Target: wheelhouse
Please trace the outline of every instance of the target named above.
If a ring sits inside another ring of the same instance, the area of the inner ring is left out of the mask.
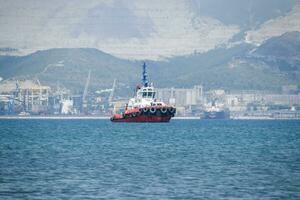
[[[155,91],[153,87],[142,87],[142,88],[138,90],[137,95],[138,98],[141,98],[154,99],[155,97],[156,92]]]

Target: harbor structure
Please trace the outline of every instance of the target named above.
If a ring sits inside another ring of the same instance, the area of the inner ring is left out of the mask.
[[[1,82],[0,87],[0,100],[3,106],[7,108],[9,114],[13,114],[17,111],[20,112],[42,113],[47,111],[49,102],[49,96],[51,89],[49,86],[42,85],[38,80],[33,81],[31,80],[25,80],[23,81],[7,81]]]
[[[200,85],[196,85],[192,88],[160,88],[156,89],[157,91],[157,98],[165,102],[168,102],[179,107],[192,106],[202,103],[203,99],[203,87]]]

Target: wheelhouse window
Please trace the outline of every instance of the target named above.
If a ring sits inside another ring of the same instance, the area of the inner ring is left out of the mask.
[[[155,91],[151,88],[146,88],[142,89],[139,93],[138,91],[138,96],[144,98],[154,98],[155,96]]]

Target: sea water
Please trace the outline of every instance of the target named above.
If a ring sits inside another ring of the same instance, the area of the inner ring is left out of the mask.
[[[141,124],[112,123],[107,120],[45,120],[41,119],[27,120],[10,120],[0,120],[0,199],[300,199],[300,121],[227,121],[173,120],[169,123]]]

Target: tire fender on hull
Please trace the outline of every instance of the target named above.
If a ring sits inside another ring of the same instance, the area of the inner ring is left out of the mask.
[[[155,107],[151,107],[150,109],[150,113],[153,114],[157,113],[156,112],[156,108]]]
[[[168,109],[171,114],[174,114],[176,112],[175,108],[171,107]]]
[[[143,113],[148,113],[149,109],[145,107],[145,108],[142,109]]]
[[[163,114],[167,113],[167,108],[166,107],[162,107],[160,110],[162,114],[163,112]]]

